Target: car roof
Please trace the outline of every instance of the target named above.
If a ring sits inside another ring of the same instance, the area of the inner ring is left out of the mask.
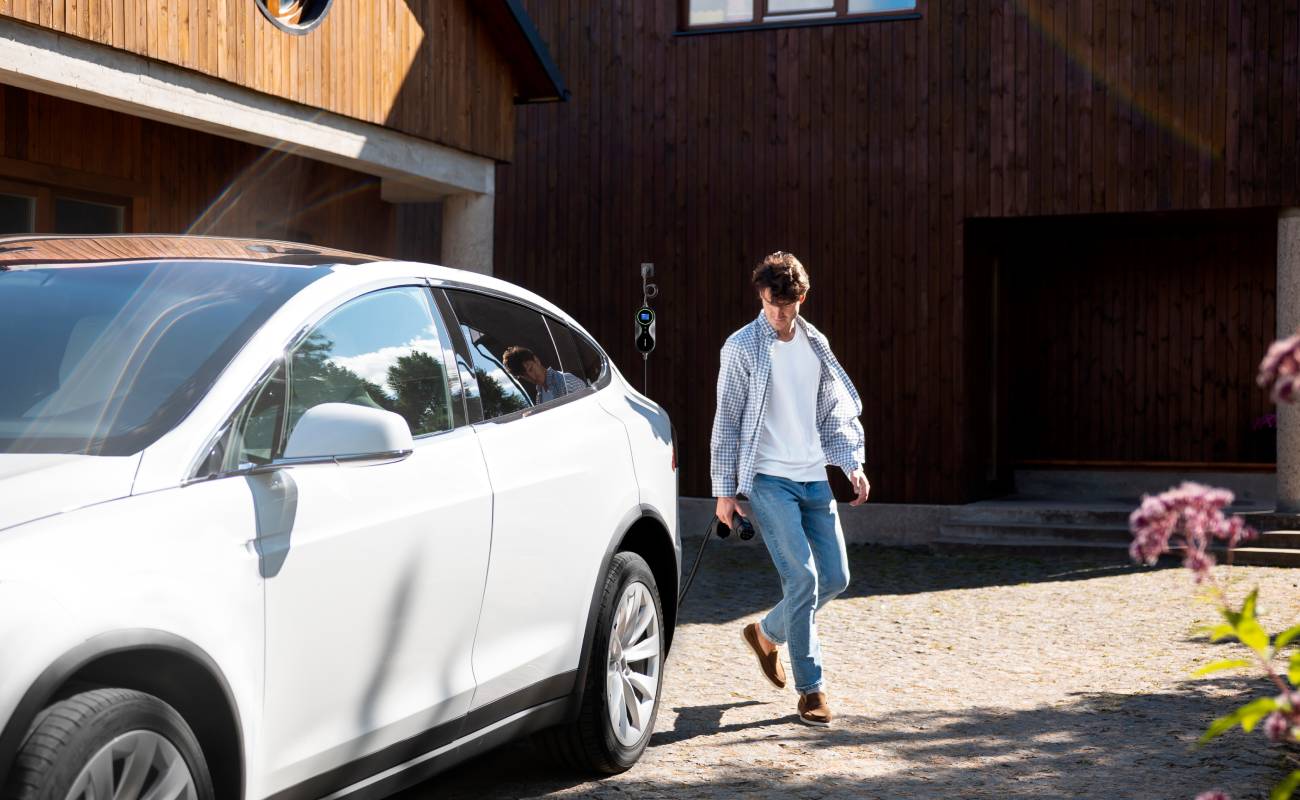
[[[327,247],[264,239],[179,235],[27,235],[0,237],[0,268],[43,264],[86,264],[100,262],[175,260],[235,260],[307,265],[375,262],[382,258]]]

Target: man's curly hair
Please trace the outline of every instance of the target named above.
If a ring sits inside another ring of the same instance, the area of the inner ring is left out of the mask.
[[[777,251],[767,256],[753,271],[752,282],[756,291],[761,295],[764,288],[771,289],[771,301],[778,304],[785,304],[797,301],[808,292],[810,285],[808,274],[801,262],[793,254],[783,251]]]
[[[521,376],[525,374],[525,366],[527,362],[537,357],[534,352],[525,347],[519,346],[512,346],[506,350],[503,356],[503,361],[511,373],[516,376]]]

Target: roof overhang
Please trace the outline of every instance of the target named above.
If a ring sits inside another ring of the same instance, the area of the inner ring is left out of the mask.
[[[524,8],[521,0],[483,0],[472,4],[484,19],[492,26],[496,40],[519,82],[516,103],[564,102],[571,96],[558,69],[530,16]]]
[[[287,152],[383,178],[385,199],[395,202],[425,201],[458,194],[490,195],[495,192],[495,161],[376,125],[263,94],[212,77],[102,45],[0,17],[0,83]]]

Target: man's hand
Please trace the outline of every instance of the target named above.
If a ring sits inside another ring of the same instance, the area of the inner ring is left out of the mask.
[[[854,500],[850,502],[850,506],[857,506],[867,501],[870,489],[870,484],[865,474],[864,469],[859,468],[854,470],[849,477],[854,489],[856,496]]]
[[[717,500],[715,514],[716,518],[729,528],[731,527],[732,519],[734,514],[738,514],[743,517],[747,516],[741,509],[737,500],[733,497],[719,497]]]

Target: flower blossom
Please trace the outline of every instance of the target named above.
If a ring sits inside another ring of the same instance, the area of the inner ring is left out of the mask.
[[[1274,742],[1281,742],[1287,738],[1291,727],[1290,723],[1285,715],[1277,711],[1273,711],[1266,719],[1264,723],[1264,732],[1269,739]]]
[[[1194,800],[1232,800],[1231,796],[1221,790],[1213,790],[1200,793]]]
[[[1274,342],[1269,348],[1259,367],[1257,382],[1260,387],[1269,388],[1274,402],[1295,403],[1300,385],[1300,332],[1291,336]]]
[[[1256,533],[1238,515],[1226,516],[1223,511],[1234,499],[1232,492],[1187,481],[1180,486],[1157,495],[1144,495],[1140,506],[1130,515],[1129,522],[1133,537],[1129,553],[1135,561],[1149,565],[1155,564],[1160,555],[1170,552],[1172,538],[1181,533],[1184,549],[1184,565],[1193,572],[1198,583],[1205,578],[1216,561],[1208,551],[1216,538],[1230,548],[1255,537]]]

